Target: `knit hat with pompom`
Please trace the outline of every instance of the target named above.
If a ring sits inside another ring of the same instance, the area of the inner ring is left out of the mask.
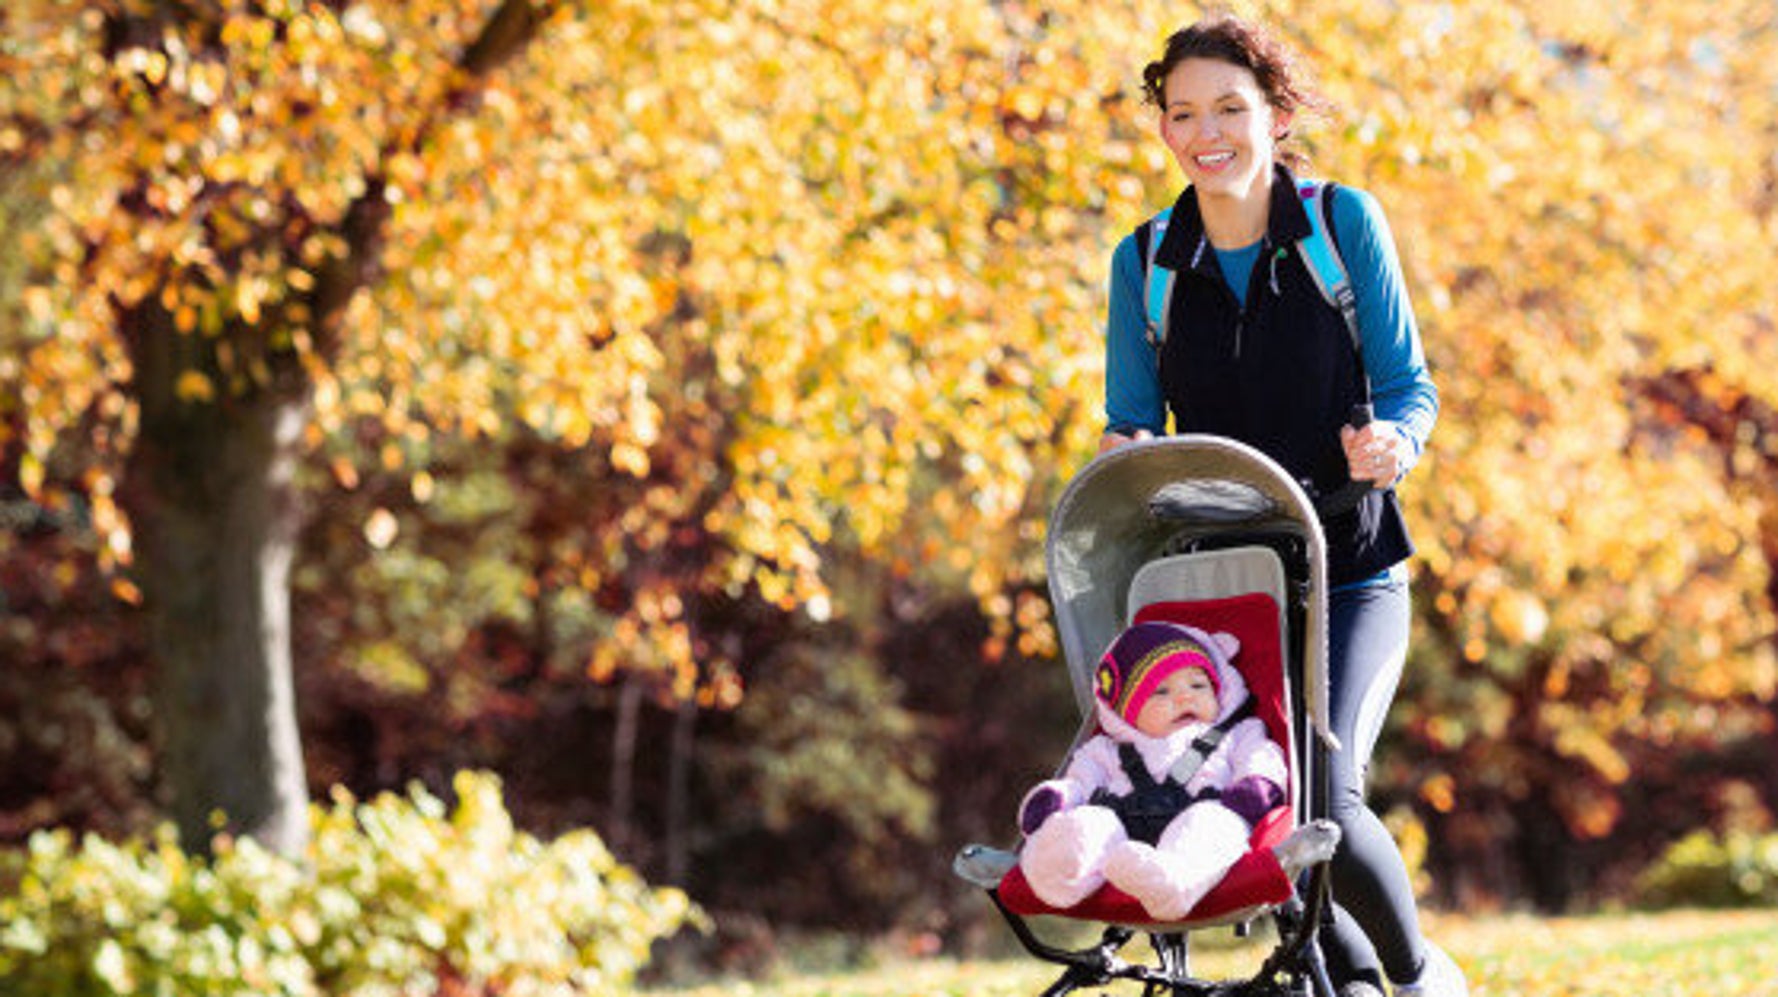
[[[1211,635],[1185,625],[1165,622],[1142,622],[1131,626],[1118,635],[1102,657],[1095,674],[1095,696],[1114,714],[1132,725],[1157,686],[1167,677],[1188,668],[1198,668],[1204,671],[1219,702],[1222,694],[1221,665],[1231,648],[1226,649]],[[1225,635],[1218,635],[1227,643],[1233,640]]]

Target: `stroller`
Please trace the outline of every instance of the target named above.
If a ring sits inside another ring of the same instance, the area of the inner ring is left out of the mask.
[[[1029,954],[1065,967],[1045,997],[1122,980],[1140,981],[1144,997],[1167,994],[1177,997],[1335,997],[1316,937],[1330,901],[1327,862],[1313,865],[1293,884],[1271,849],[1297,826],[1328,813],[1327,756],[1335,746],[1327,717],[1325,560],[1323,535],[1314,503],[1281,468],[1257,450],[1227,438],[1185,435],[1133,442],[1099,456],[1068,484],[1050,520],[1045,554],[1055,618],[1083,722],[1069,755],[1097,730],[1091,682],[1100,652],[1126,624],[1158,619],[1234,633],[1243,647],[1236,661],[1271,737],[1284,749],[1292,773],[1285,803],[1257,822],[1247,852],[1181,921],[1156,923],[1135,900],[1109,883],[1068,910],[1053,909],[1033,893],[1012,851],[972,844],[959,851],[953,868],[961,878],[985,889]],[[1218,981],[1196,979],[1189,972],[1188,932],[1220,925],[1246,926],[1268,914],[1275,921],[1278,942],[1253,977]],[[1083,949],[1067,949],[1041,939],[1028,920],[1045,914],[1106,924],[1099,944]],[[1147,933],[1153,950],[1150,961],[1127,961],[1119,952],[1138,933]]]

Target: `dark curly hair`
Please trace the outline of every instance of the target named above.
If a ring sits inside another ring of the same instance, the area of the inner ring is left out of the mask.
[[[1293,114],[1300,109],[1327,110],[1327,103],[1306,83],[1305,73],[1294,53],[1282,42],[1258,26],[1224,12],[1206,18],[1170,35],[1161,58],[1146,65],[1142,72],[1144,101],[1164,110],[1166,78],[1181,63],[1192,58],[1206,58],[1242,67],[1252,72],[1268,104],[1279,114]],[[1287,161],[1300,162],[1300,154],[1286,153]],[[1288,130],[1279,139],[1289,138]]]

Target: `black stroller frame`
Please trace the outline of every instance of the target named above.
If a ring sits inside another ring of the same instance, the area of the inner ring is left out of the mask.
[[[1318,926],[1326,915],[1329,895],[1325,862],[1307,874],[1307,887],[1272,913],[1280,929],[1281,942],[1251,977],[1226,981],[1198,979],[1190,974],[1188,933],[1184,931],[1147,932],[1156,960],[1154,965],[1126,961],[1119,954],[1139,930],[1125,925],[1107,925],[1097,946],[1074,950],[1053,946],[1038,938],[1023,917],[1009,910],[991,888],[988,893],[1026,951],[1039,958],[1065,967],[1062,976],[1043,992],[1043,997],[1059,997],[1084,987],[1104,986],[1120,980],[1143,983],[1142,997],[1273,997],[1295,997],[1306,994],[1332,997],[1334,990],[1317,943]]]
[[[1094,731],[1090,676],[1098,653],[1127,621],[1125,606],[1137,568],[1150,561],[1175,555],[1233,548],[1269,548],[1283,569],[1286,594],[1280,615],[1293,777],[1291,804],[1300,822],[1329,814],[1328,755],[1338,747],[1327,720],[1325,543],[1314,503],[1283,469],[1255,449],[1223,437],[1184,435],[1134,442],[1100,455],[1069,483],[1050,518],[1046,557],[1055,619],[1083,720],[1076,748]],[[1143,997],[1336,997],[1317,938],[1332,912],[1328,862],[1318,863],[1300,874],[1288,899],[1207,921],[1172,924],[1106,924],[1098,944],[1071,950],[1042,940],[1026,918],[1004,904],[997,884],[1017,860],[1014,852],[970,844],[957,855],[958,875],[984,888],[1027,953],[1064,969],[1044,997],[1125,980],[1141,984]],[[1252,976],[1226,980],[1198,979],[1190,973],[1189,932],[1232,922],[1240,934],[1261,914],[1272,917],[1279,941]],[[1122,953],[1137,934],[1148,935],[1153,960],[1131,961]]]

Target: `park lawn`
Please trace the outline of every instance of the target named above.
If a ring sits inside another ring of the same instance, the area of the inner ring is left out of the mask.
[[[1551,918],[1517,915],[1471,917],[1429,915],[1427,931],[1454,956],[1470,977],[1474,997],[1778,997],[1778,911],[1678,911],[1652,914],[1614,914]],[[1058,973],[1033,959],[961,962],[942,959],[893,962],[877,968],[850,972],[783,976],[763,983],[727,981],[686,988],[643,991],[643,997],[1009,997],[1040,994]],[[1250,972],[1264,952],[1257,944],[1232,946],[1215,939],[1194,953],[1193,971],[1215,979]],[[1141,988],[1129,983],[1108,989],[1111,994],[1137,994]],[[1140,941],[1130,951],[1147,951]],[[1078,992],[1099,994],[1098,988]]]
[[[1644,997],[1778,997],[1778,910],[1725,912],[1684,911],[1667,913],[1545,919],[1519,917],[1451,922],[1450,949],[1477,982],[1477,994],[1523,994],[1538,997],[1635,994]]]

